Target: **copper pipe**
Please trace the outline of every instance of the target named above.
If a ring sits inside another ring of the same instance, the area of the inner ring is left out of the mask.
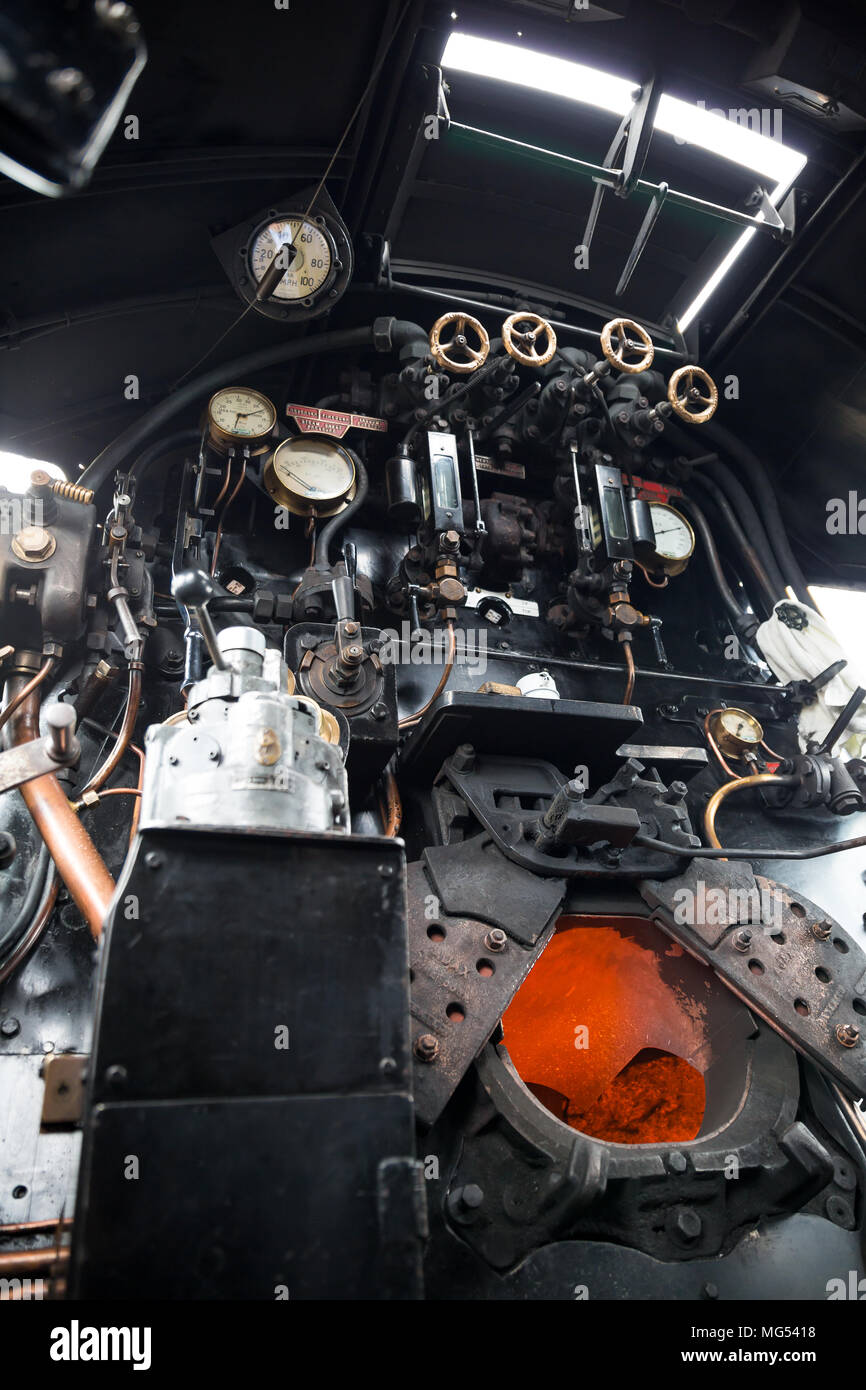
[[[25,1235],[30,1234],[54,1232],[59,1227],[71,1227],[73,1223],[73,1218],[59,1216],[40,1220],[0,1224],[0,1237],[20,1234]]]
[[[447,627],[449,641],[448,650],[441,677],[434,691],[422,708],[413,715],[400,720],[398,726],[400,729],[415,725],[430,708],[445,688],[453,669],[456,653],[456,639],[454,621],[448,620]]]
[[[710,844],[716,848],[723,848],[715,830],[715,819],[721,805],[730,795],[746,788],[765,785],[776,785],[789,786],[799,782],[795,776],[780,776],[776,774],[765,773],[746,776],[737,781],[726,783],[715,792],[708,803],[705,811],[704,822],[705,834]]]
[[[635,665],[630,639],[622,642],[624,648],[624,652],[627,671],[627,677],[626,690],[622,703],[627,706],[631,703],[634,691],[635,681]]]
[[[764,750],[772,758],[779,763],[786,761],[786,758],[776,752],[762,739],[760,745]]]
[[[116,787],[103,790],[95,795],[98,801],[108,796],[115,795],[129,795],[135,797],[139,797],[142,791],[138,788],[128,787]],[[94,803],[88,802],[77,802],[76,809]]]
[[[49,773],[22,785],[20,792],[72,898],[86,920],[94,937],[98,939],[114,892],[114,884],[103,860],[86,830],[71,807],[55,774]],[[38,713],[38,691],[33,691],[16,712],[12,720],[13,742],[20,745],[39,736]],[[13,677],[10,681],[10,694],[14,699],[22,687],[22,677]]]
[[[49,1269],[58,1262],[66,1263],[69,1258],[69,1248],[52,1246],[37,1250],[16,1251],[0,1253],[0,1274],[27,1274]]]
[[[247,461],[244,460],[241,473],[235,486],[224,505],[217,529],[211,566],[211,576],[215,575],[218,556],[222,538],[224,525],[227,515],[245,479],[247,470]]]
[[[233,460],[230,456],[226,462],[223,480],[221,487],[212,505],[211,511],[215,512],[223,498],[228,488],[231,474]]]
[[[0,715],[0,729],[2,729],[9,720],[32,692],[36,690],[56,664],[56,657],[49,657],[35,676],[14,695],[8,702]]]
[[[118,766],[131,740],[139,709],[142,683],[141,666],[139,662],[130,662],[128,695],[122,724],[113,748],[101,766],[82,791],[81,796],[92,791],[99,791]]]
[[[393,773],[388,768],[383,775],[384,789],[384,800],[380,798],[380,812],[382,817],[384,833],[387,837],[392,838],[398,834],[402,819],[402,803],[397,783]]]

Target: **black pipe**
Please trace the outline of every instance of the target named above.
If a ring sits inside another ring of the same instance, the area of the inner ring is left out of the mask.
[[[632,843],[640,847],[686,859],[718,859],[759,861],[764,860],[801,860],[822,857],[850,849],[866,847],[866,835],[814,848],[798,850],[781,850],[756,846],[748,848],[724,847],[718,849],[703,847],[687,847],[641,835],[634,836]]]
[[[806,581],[790,546],[773,485],[763,462],[725,427],[713,421],[700,427],[701,437],[700,443],[686,430],[672,422],[666,423],[665,436],[688,456],[700,455],[703,466],[708,466],[717,473],[719,482],[724,486],[724,478],[718,471],[724,464],[717,465],[707,460],[702,447],[707,439],[738,465],[754,492],[757,504],[756,519],[763,529],[763,535],[753,534],[751,543],[760,542],[755,548],[765,552],[769,568],[771,560],[784,586],[792,589],[800,601],[813,610],[815,606],[809,596]],[[746,510],[741,507],[737,504],[741,521],[747,530],[746,512],[754,509],[750,501]],[[741,489],[742,498],[748,495]]]
[[[771,580],[757,552],[751,544],[724,493],[715,481],[704,472],[696,472],[693,481],[706,490],[712,498],[725,524],[744,563],[757,583],[766,608],[767,616],[772,615],[776,602],[784,597],[784,586],[778,591],[774,590]]]
[[[687,513],[697,529],[703,542],[709,567],[720,596],[733,621],[735,629],[750,643],[758,626],[757,620],[743,611],[725,579],[718,553],[709,525],[703,512],[692,498],[682,498],[677,501]]]
[[[136,458],[130,468],[130,473],[135,475],[136,484],[140,484],[151,465],[161,457],[173,451],[186,447],[192,443],[200,444],[202,429],[189,427],[155,441]]]
[[[358,511],[366,499],[369,489],[369,480],[366,468],[356,454],[352,454],[356,470],[357,488],[355,496],[347,507],[329,520],[317,537],[315,549],[315,567],[320,570],[330,570],[329,551],[330,544],[334,537]]]
[[[355,292],[380,293],[385,287],[389,292],[409,294],[452,305],[457,302],[463,308],[474,309],[500,315],[503,321],[517,310],[516,304],[527,300],[527,296],[514,293],[511,297],[513,302],[511,306],[497,302],[506,296],[488,296],[482,291],[476,291],[475,297],[469,298],[459,289],[441,290],[396,280],[389,277],[386,285],[381,285],[364,282],[354,283],[350,288]],[[570,333],[583,337],[591,338],[598,342],[600,331],[562,321],[546,319],[557,333]],[[685,354],[678,349],[655,345],[655,356],[666,356],[681,362],[685,360]],[[584,311],[615,316],[615,311],[590,306]]]
[[[774,588],[782,598],[785,594],[786,583],[773,554],[769,539],[750,496],[733,472],[720,460],[717,453],[689,455],[689,450],[698,450],[698,445],[688,432],[669,420],[665,427],[665,434],[669,441],[674,443],[688,456],[692,468],[700,467],[702,473],[708,473],[719,485],[731,504],[741,525],[753,547],[760,556]]]
[[[739,480],[725,464],[719,460],[708,463],[706,471],[721,488],[731,503],[742,526],[754,548],[761,557],[774,589],[782,599],[785,595],[786,583],[774,555],[766,532],[753,502]]]
[[[396,323],[391,319],[366,327],[329,332],[253,352],[218,366],[188,382],[149,410],[108,445],[84,471],[77,480],[79,484],[98,490],[129,455],[176,416],[206,393],[212,393],[226,383],[293,359],[310,355],[383,344],[386,351],[391,349],[391,329]]]
[[[775,491],[766,467],[759,457],[724,426],[713,421],[701,428],[704,435],[739,466],[755,492],[760,513],[773,551],[782,574],[800,602],[814,610],[815,606],[809,595],[806,580],[790,546]]]

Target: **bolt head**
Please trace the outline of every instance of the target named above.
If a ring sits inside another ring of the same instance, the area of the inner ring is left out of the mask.
[[[44,528],[36,526],[28,526],[19,531],[14,539],[13,548],[21,559],[33,562],[46,559],[53,553],[56,543],[53,536]]]
[[[702,1231],[702,1220],[698,1213],[690,1208],[681,1208],[677,1211],[674,1221],[674,1231],[680,1240],[690,1243],[698,1239]]]
[[[6,1017],[0,1024],[0,1034],[5,1038],[12,1038],[18,1035],[20,1031],[20,1023],[18,1019],[14,1017]]]
[[[849,1048],[854,1047],[859,1042],[860,1036],[859,1030],[852,1024],[837,1025],[836,1032],[836,1037],[838,1042],[843,1046]]]
[[[414,1054],[418,1060],[427,1063],[432,1062],[439,1053],[439,1041],[434,1035],[429,1033],[420,1035],[415,1041],[413,1048]]]
[[[507,934],[501,929],[497,928],[493,928],[485,935],[484,942],[485,946],[491,951],[498,952],[504,950],[507,945]]]

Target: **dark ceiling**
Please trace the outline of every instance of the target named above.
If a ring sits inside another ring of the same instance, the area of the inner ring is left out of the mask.
[[[508,295],[595,332],[612,309],[650,323],[659,342],[677,346],[673,320],[737,236],[738,229],[667,203],[627,292],[617,301],[615,284],[647,207],[647,197],[605,197],[587,272],[573,266],[595,185],[563,165],[442,129],[438,140],[419,140],[419,122],[435,101],[435,67],[456,10],[460,30],[519,42],[642,82],[654,71],[665,92],[722,109],[772,105],[797,86],[837,99],[841,115],[784,105],[784,141],[809,155],[797,188],[797,231],[787,248],[760,232],[689,334],[689,350],[719,377],[738,375],[741,399],[724,403],[724,422],[763,455],[776,479],[803,567],[817,580],[866,584],[862,537],[826,545],[825,500],[866,486],[866,290],[861,276],[866,43],[860,38],[859,7],[723,0],[675,4],[615,0],[572,11],[574,0],[441,4],[428,0],[290,0],[287,10],[268,3],[139,0],[136,7],[150,57],[126,107],[140,123],[137,141],[117,130],[89,187],[75,196],[53,201],[0,179],[0,446],[59,461],[72,473],[209,352],[240,311],[211,246],[213,235],[319,180],[377,64],[382,65],[329,177],[328,189],[354,235],[358,262],[354,286],[324,324],[349,326],[391,311],[430,324],[436,304],[401,292],[373,293],[383,238],[388,239],[394,279],[461,292]],[[543,94],[454,72],[447,97],[452,119],[600,164],[614,134],[616,117]],[[741,210],[756,181],[741,170],[658,134],[650,146],[644,177]],[[302,331],[249,314],[206,359],[209,367]],[[125,400],[122,381],[131,373],[141,380],[141,400]]]

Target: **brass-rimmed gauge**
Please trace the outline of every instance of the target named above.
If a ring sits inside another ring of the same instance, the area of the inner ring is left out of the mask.
[[[317,216],[305,218],[298,214],[276,218],[265,223],[256,231],[250,243],[248,258],[250,273],[259,284],[276,256],[280,253],[287,265],[285,271],[272,292],[271,298],[278,303],[302,303],[309,306],[329,285],[339,267],[339,259],[335,244],[324,218]]]
[[[356,471],[353,456],[349,450],[329,439],[313,435],[302,435],[283,441],[265,463],[263,474],[265,488],[275,501],[297,515],[324,517],[335,515],[354,497],[356,489]]]
[[[208,403],[207,412],[208,437],[214,448],[224,453],[233,448],[253,455],[267,451],[276,424],[277,412],[272,402],[260,392],[244,387],[228,387],[217,391]]]
[[[716,711],[710,717],[708,726],[713,737],[722,753],[732,756],[741,756],[747,752],[754,752],[760,745],[763,739],[763,728],[756,718],[747,711],[733,707]]]
[[[668,576],[678,575],[685,569],[695,549],[695,536],[689,521],[669,503],[651,502],[650,508],[655,547],[655,552],[649,563],[650,568],[663,571]]]

